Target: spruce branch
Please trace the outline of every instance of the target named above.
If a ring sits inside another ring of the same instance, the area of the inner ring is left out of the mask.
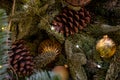
[[[83,53],[82,49],[79,49],[79,52],[75,52],[72,48],[73,45],[71,41],[67,40],[65,42],[65,50],[67,58],[68,64],[70,71],[70,73],[73,79],[76,80],[87,80],[87,76],[85,71],[83,67],[81,66],[85,64],[86,64],[86,58],[84,54]]]
[[[50,71],[36,71],[35,73],[28,78],[27,76],[26,80],[60,80],[60,76],[59,76],[54,73]]]
[[[6,14],[4,10],[0,10],[0,19],[1,17],[0,24],[0,80],[8,80],[9,79],[8,75],[9,77],[7,70],[9,67],[9,65],[7,61],[8,59],[8,54],[7,53],[9,52],[10,46],[10,40],[9,42],[10,33],[11,32],[7,31],[7,26],[6,28],[7,24],[7,19],[5,18],[7,18]]]
[[[105,80],[118,80],[117,77],[119,76],[120,68],[120,47],[119,45],[115,55],[110,63],[109,69],[107,71]]]

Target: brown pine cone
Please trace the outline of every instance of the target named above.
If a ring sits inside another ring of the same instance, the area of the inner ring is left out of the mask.
[[[78,11],[73,10],[67,7],[65,7],[62,11],[62,12],[57,15],[56,16],[52,23],[52,24],[56,31],[57,31],[64,34],[66,36],[68,36],[76,33],[80,30],[81,30],[86,27],[87,24],[91,22],[90,21],[91,17],[89,13],[86,9],[82,8]]]
[[[33,58],[30,54],[29,50],[27,48],[24,44],[24,41],[22,40],[18,40],[14,42],[11,47],[11,52],[9,52],[9,61],[10,65],[11,65],[18,75],[19,76],[28,76],[32,74],[34,68],[34,64],[32,60]]]
[[[88,4],[91,0],[66,0],[64,1],[73,6],[84,6]]]

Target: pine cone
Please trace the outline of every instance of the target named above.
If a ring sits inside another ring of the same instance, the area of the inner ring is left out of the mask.
[[[24,41],[22,40],[18,40],[14,42],[11,47],[11,52],[9,52],[9,62],[10,64],[14,69],[19,76],[28,76],[32,74],[33,70],[34,66],[33,68],[34,64],[32,60],[34,58],[31,56],[29,51],[28,50],[26,46],[25,48]]]
[[[65,7],[60,14],[57,15],[53,21],[52,24],[56,31],[57,31],[64,34],[66,36],[67,36],[77,33],[78,31],[83,29],[87,24],[88,23],[90,22],[90,15],[88,11],[85,10],[87,9],[82,8],[78,11],[73,11],[75,10],[70,9],[67,7]]]
[[[88,4],[91,0],[66,0],[64,1],[71,5],[76,6],[84,6]]]
[[[59,53],[60,55],[61,51],[61,47],[60,43],[56,42],[58,41],[48,40],[44,40],[46,41],[43,41],[40,45],[38,49],[39,54],[36,58],[35,56],[35,60],[36,68],[39,69],[43,67],[44,67],[50,63],[55,60]]]

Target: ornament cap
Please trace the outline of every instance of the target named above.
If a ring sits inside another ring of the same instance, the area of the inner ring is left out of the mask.
[[[66,64],[63,66],[66,68],[68,68],[68,65]]]
[[[104,35],[103,38],[108,38],[108,35]]]

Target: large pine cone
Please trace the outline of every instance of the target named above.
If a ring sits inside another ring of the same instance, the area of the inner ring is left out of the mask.
[[[44,67],[56,59],[56,58],[61,52],[61,47],[60,43],[56,42],[58,41],[51,40],[47,39],[49,40],[44,40],[39,46],[38,50],[39,54],[36,58],[35,56],[35,60],[36,68],[39,69]]]
[[[64,34],[66,36],[67,36],[77,33],[78,31],[83,29],[90,21],[90,15],[88,11],[86,9],[82,8],[78,11],[73,11],[75,10],[70,9],[67,7],[65,7],[60,14],[57,15],[53,21],[52,24],[56,31],[57,31]]]
[[[18,75],[19,76],[28,76],[32,74],[33,70],[34,66],[33,68],[34,64],[32,60],[33,58],[30,54],[29,50],[28,50],[26,46],[25,48],[24,41],[23,40],[18,40],[14,42],[11,47],[11,52],[9,52],[9,57],[10,55],[9,61],[10,65],[11,65]]]
[[[84,6],[88,4],[91,0],[66,0],[64,1],[71,5],[76,6]]]

